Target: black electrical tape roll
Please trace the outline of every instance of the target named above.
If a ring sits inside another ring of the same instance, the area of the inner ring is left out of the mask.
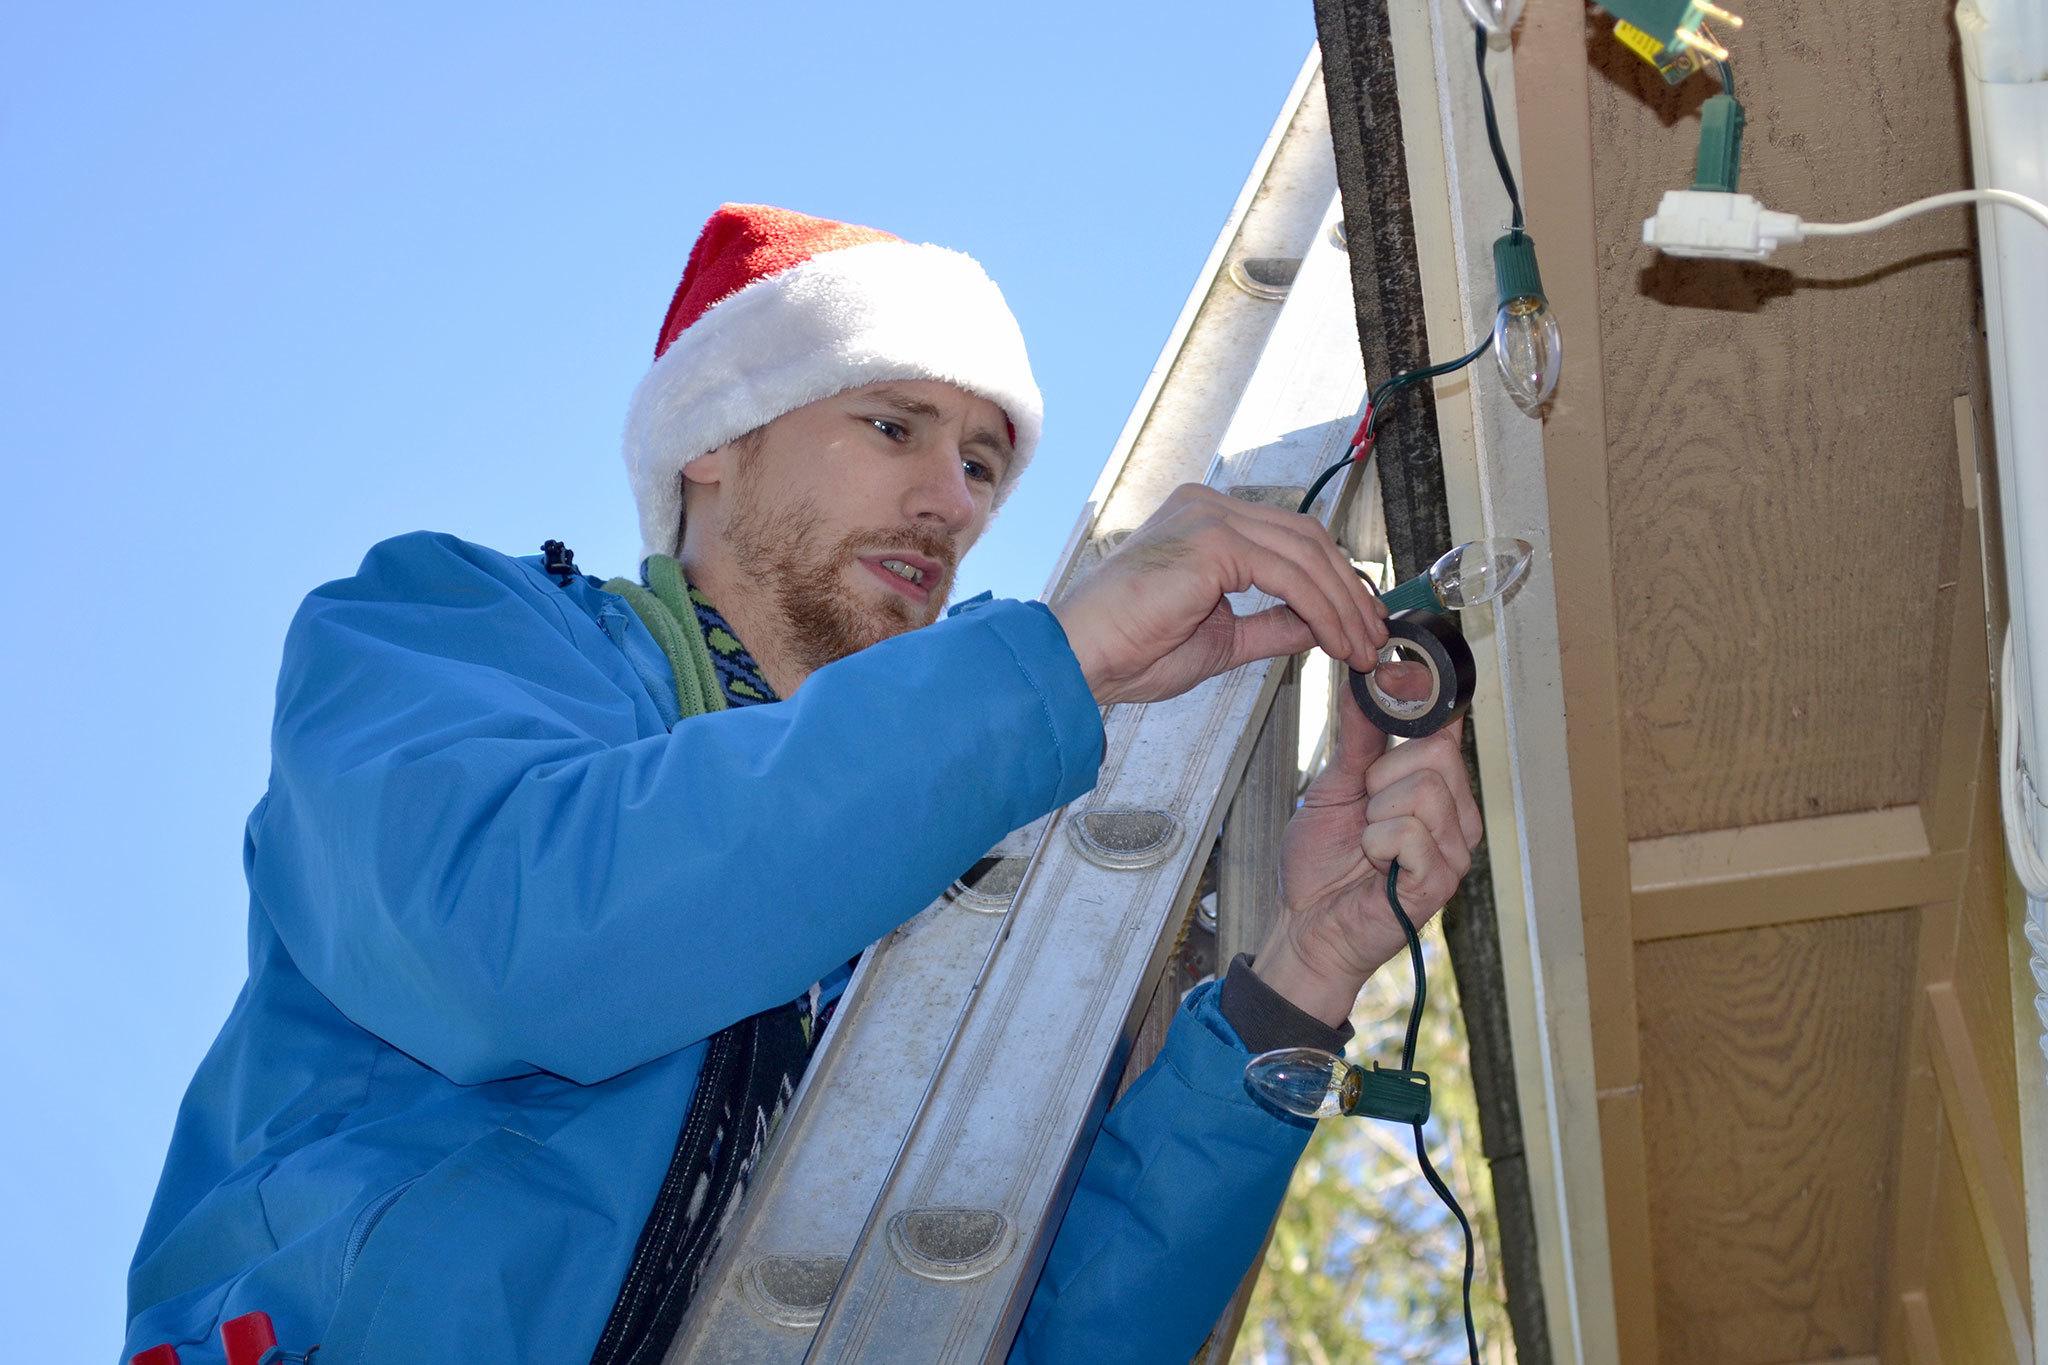
[[[1436,732],[1466,710],[1475,691],[1476,669],[1470,648],[1455,624],[1442,614],[1420,610],[1397,613],[1388,619],[1389,645],[1381,651],[1381,662],[1374,673],[1349,672],[1351,694],[1374,724],[1390,735],[1413,740]]]

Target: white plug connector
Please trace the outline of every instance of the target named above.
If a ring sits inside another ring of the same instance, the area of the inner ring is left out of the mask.
[[[1671,190],[1664,193],[1656,214],[1643,222],[1643,241],[1673,256],[1721,259],[1764,260],[1781,244],[1802,240],[1804,232],[1798,216],[1765,209],[1757,199],[1747,194],[1697,190]]]

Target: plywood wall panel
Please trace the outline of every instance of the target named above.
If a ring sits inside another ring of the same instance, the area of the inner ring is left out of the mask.
[[[1915,922],[1911,912],[1888,913],[1645,944],[1636,953],[1640,998],[1657,1004],[1644,1012],[1642,1096],[1652,1215],[1661,1360],[1751,1365],[1875,1352],[1890,1225],[1895,1143],[1899,1130],[1906,1002],[1913,983]]]
[[[1673,91],[1593,22],[1589,38],[1611,509],[1628,836],[1641,838],[1909,804],[1919,799],[1931,736],[1938,733],[1948,620],[1937,594],[1959,530],[1952,397],[1979,384],[1969,217],[1960,212],[1921,219],[1887,234],[1795,248],[1768,265],[1675,261],[1640,246],[1640,224],[1664,190],[1691,184],[1700,103],[1715,87],[1702,76]],[[1949,7],[1933,0],[1875,6],[1844,0],[1800,0],[1756,11],[1735,41],[1737,88],[1750,116],[1742,186],[1773,207],[1847,221],[1968,181]]]

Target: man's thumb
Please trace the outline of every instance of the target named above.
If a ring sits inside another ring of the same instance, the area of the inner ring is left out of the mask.
[[[1360,706],[1351,686],[1353,672],[1345,668],[1338,679],[1337,719],[1333,766],[1361,776],[1367,767],[1385,753],[1389,742],[1387,734],[1371,721]]]

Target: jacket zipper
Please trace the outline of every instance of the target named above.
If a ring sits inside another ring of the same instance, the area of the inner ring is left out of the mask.
[[[609,613],[598,613],[594,618],[600,630],[619,650],[642,683],[666,728],[672,732],[681,719],[674,697],[673,682],[653,675],[631,649],[621,633],[615,633],[613,616]]]
[[[341,1268],[341,1288],[345,1288],[369,1236],[389,1209],[410,1187],[414,1181],[408,1180],[379,1197],[359,1215],[346,1243]]]

